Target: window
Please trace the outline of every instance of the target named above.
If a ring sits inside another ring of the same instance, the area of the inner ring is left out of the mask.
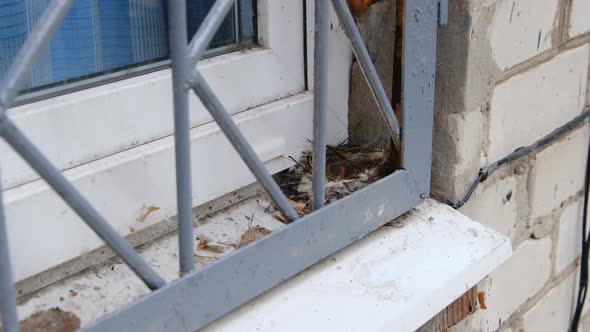
[[[162,67],[121,79],[101,81],[94,86],[23,104],[8,110],[8,115],[104,216],[123,235],[130,235],[130,225],[138,231],[176,214],[171,75],[168,67]],[[292,165],[287,156],[296,156],[307,147],[311,132],[312,96],[306,91],[304,46],[304,19],[302,2],[298,0],[260,0],[254,5],[239,1],[239,17],[248,20],[247,9],[256,8],[256,43],[207,58],[199,63],[199,68],[265,163],[269,170],[277,172]],[[10,237],[18,240],[11,242],[16,280],[21,280],[97,248],[103,243],[5,142],[0,139],[0,161],[7,218],[10,222]],[[239,158],[197,98],[190,94],[193,179],[193,206],[197,206],[254,182],[254,178]],[[333,115],[338,117],[331,129],[333,141],[342,140],[346,132],[346,99],[341,97]],[[160,207],[149,222],[137,225],[136,218],[150,205]],[[345,94],[347,88],[345,80],[340,80],[333,93]],[[346,58],[351,56],[344,51],[335,59]],[[46,238],[64,239],[54,243]],[[347,75],[345,66],[341,75]],[[31,238],[31,228],[36,230]],[[33,260],[23,258],[36,256]]]
[[[168,51],[168,38],[166,28],[166,9],[164,0],[80,0],[75,3],[46,50],[36,64],[20,101],[24,102],[87,87],[92,84],[98,84],[108,79],[119,78],[167,65]],[[13,60],[32,28],[38,21],[46,5],[46,0],[20,0],[0,2],[0,14],[3,18],[0,22],[0,74],[4,74]],[[231,50],[251,43],[253,36],[251,0],[244,0],[241,9],[237,4],[229,14],[210,46],[210,54]],[[214,2],[213,0],[193,0],[187,2],[188,35],[192,37]]]

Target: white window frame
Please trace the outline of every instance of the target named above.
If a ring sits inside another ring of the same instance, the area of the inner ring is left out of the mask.
[[[39,148],[107,219],[124,236],[176,215],[175,178],[173,140],[171,75],[169,68],[17,107],[7,113]],[[313,27],[309,21],[304,30],[305,15],[302,0],[258,0],[258,40],[261,47],[233,52],[201,61],[198,66],[270,171],[274,173],[293,165],[286,157],[297,156],[307,147],[312,134],[312,111],[313,97],[306,87],[305,63],[304,42],[308,43],[308,51],[313,52],[312,41]],[[11,254],[16,282],[28,278],[100,247],[104,244],[84,223],[4,142],[0,142],[0,161]],[[192,93],[190,98],[193,178],[193,206],[198,206],[256,181],[197,99]],[[330,144],[339,142],[347,137],[347,99],[351,54],[340,26],[336,23],[331,31],[330,92],[329,132]],[[151,204],[161,208],[140,224],[136,219]],[[313,18],[312,6],[307,5],[308,15]]]

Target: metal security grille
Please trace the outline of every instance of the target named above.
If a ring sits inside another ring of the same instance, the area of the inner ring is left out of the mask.
[[[52,0],[20,51],[0,87],[0,135],[124,261],[153,292],[147,296],[103,318],[83,330],[90,331],[131,331],[196,330],[329,255],[351,243],[420,203],[429,194],[437,17],[446,9],[435,1],[425,0],[407,1],[405,5],[402,86],[403,135],[400,140],[400,127],[345,0],[331,0],[332,5],[351,42],[351,46],[391,133],[394,144],[402,153],[402,169],[387,177],[329,206],[324,205],[327,93],[327,36],[330,26],[328,15],[329,0],[315,0],[314,103],[314,135],[313,140],[314,166],[313,191],[314,213],[300,218],[208,84],[195,66],[236,0],[217,0],[191,42],[187,46],[186,3],[182,0],[168,1],[169,35],[173,77],[179,244],[180,279],[167,284],[109,224],[101,215],[48,160],[6,114],[40,54],[75,0]],[[280,211],[291,223],[261,240],[197,271],[194,267],[190,158],[188,93],[190,89],[196,94]],[[0,310],[4,332],[18,331],[17,309],[9,255],[6,222],[0,203]]]

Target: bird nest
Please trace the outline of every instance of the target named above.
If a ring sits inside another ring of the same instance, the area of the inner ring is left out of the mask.
[[[346,143],[336,146],[328,146],[326,158],[326,203],[332,203],[392,173],[394,168],[391,158],[390,151],[369,146]],[[313,156],[311,152],[304,152],[299,160],[291,159],[296,163],[293,167],[276,175],[275,178],[297,212],[301,216],[309,213],[313,204],[312,183]],[[278,211],[273,214],[278,219],[286,223],[286,218]]]

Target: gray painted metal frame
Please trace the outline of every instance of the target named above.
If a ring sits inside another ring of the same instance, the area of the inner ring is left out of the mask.
[[[301,271],[360,238],[419,204],[430,191],[430,175],[436,45],[436,32],[438,16],[438,3],[427,0],[418,0],[406,2],[405,16],[416,18],[405,20],[404,37],[404,64],[402,76],[403,99],[402,103],[404,127],[402,145],[403,157],[402,164],[404,168],[364,189],[298,220],[260,240],[198,271],[184,277],[87,327],[86,331],[101,331],[119,329],[130,331],[194,330],[204,326]]]
[[[218,0],[216,5],[219,11],[208,18],[211,23],[199,30],[188,50],[185,41],[172,43],[177,52],[173,57],[175,75],[175,111],[179,118],[178,132],[187,130],[181,122],[186,118],[186,89],[191,88],[200,98],[222,130],[286,217],[294,222],[198,271],[192,271],[189,262],[180,269],[188,274],[167,285],[109,225],[100,215],[46,159],[4,113],[6,105],[10,105],[20,86],[20,72],[14,84],[9,77],[4,84],[10,88],[0,90],[4,107],[0,107],[0,134],[64,199],[130,266],[154,292],[84,328],[85,331],[191,331],[200,328],[360,238],[417,205],[429,193],[436,47],[436,31],[438,16],[438,3],[428,0],[406,1],[405,19],[402,83],[402,105],[404,129],[401,144],[403,169],[335,203],[322,208],[303,218],[299,218],[218,99],[193,64],[201,58],[203,45],[207,45],[216,30],[212,28],[224,17],[219,17],[232,1]],[[332,0],[339,17],[343,22],[358,59],[365,68],[367,79],[393,132],[399,133],[396,119],[389,114],[387,104],[378,97],[381,84],[371,73],[375,70],[369,58],[363,56],[366,50],[344,0]],[[14,325],[15,311],[6,308],[13,303],[12,296],[0,299],[4,326]],[[38,30],[40,34],[50,38],[54,21],[59,21],[59,15],[45,12],[49,16],[56,16]],[[31,42],[31,48],[22,52],[33,52],[27,64],[19,69],[27,71],[34,60],[35,48],[41,45],[42,41]],[[2,285],[11,282],[10,269],[0,269]],[[170,14],[182,14],[185,1],[170,1],[183,4],[171,7]],[[184,133],[176,133],[180,136],[178,155],[183,155]],[[190,171],[190,163],[182,163],[180,167]],[[51,4],[64,5],[64,0],[53,0]],[[178,26],[171,34],[182,37]],[[319,89],[320,98],[325,98],[325,89]],[[181,252],[193,249],[181,244]],[[316,59],[322,56],[323,52],[316,52]],[[186,194],[179,189],[179,197]],[[181,224],[180,232],[186,232]]]

